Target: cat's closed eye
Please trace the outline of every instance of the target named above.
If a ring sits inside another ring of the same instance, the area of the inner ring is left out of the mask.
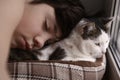
[[[107,44],[109,41],[106,41]]]
[[[95,45],[100,46],[100,43],[95,43]]]

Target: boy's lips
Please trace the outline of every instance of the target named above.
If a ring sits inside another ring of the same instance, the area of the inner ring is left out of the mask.
[[[23,38],[24,40],[25,46],[24,44],[24,49],[31,50],[32,48],[32,47],[27,41],[26,39],[25,41],[25,38]]]
[[[17,45],[18,43],[17,47],[22,49],[26,49],[26,43],[24,39],[25,38],[20,37],[22,38],[18,38],[16,41]]]
[[[34,40],[32,42],[25,40],[27,39],[23,36],[18,40],[19,44],[18,47],[26,50],[39,49],[41,46],[39,42]]]
[[[16,40],[17,46],[19,48],[26,50],[31,50],[32,48],[31,49],[30,45],[24,37],[20,37],[20,38]]]

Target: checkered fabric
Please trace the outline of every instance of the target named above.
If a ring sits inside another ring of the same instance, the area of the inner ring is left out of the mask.
[[[82,62],[70,62],[66,63],[68,62],[56,61],[35,61],[27,62],[29,61],[25,62],[10,62],[8,63],[8,67],[11,78],[11,80],[101,80],[103,76],[105,71],[105,67],[106,63],[105,56],[104,56],[101,61],[100,63],[100,61],[96,61],[96,63],[84,62],[80,63]],[[85,64],[85,63],[87,63],[86,67]],[[97,64],[98,62],[99,64],[99,65]],[[83,63],[84,65],[81,64]],[[73,64],[74,63],[76,64]],[[80,66],[81,65],[83,66]]]

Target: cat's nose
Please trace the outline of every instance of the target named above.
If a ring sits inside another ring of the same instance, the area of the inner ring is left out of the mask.
[[[104,54],[104,52],[101,53]]]
[[[107,51],[102,51],[102,54],[105,54],[106,52]]]

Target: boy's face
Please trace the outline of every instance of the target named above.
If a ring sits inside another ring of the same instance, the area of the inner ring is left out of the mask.
[[[24,13],[22,18],[15,31],[13,35],[11,46],[13,48],[31,49],[35,49],[38,48],[36,49],[43,47],[46,41],[51,40],[55,40],[56,38],[61,36],[61,33],[59,28],[56,22],[55,14],[54,12],[54,8],[53,8],[50,6],[46,4],[30,5],[31,4],[27,5],[26,5]]]

